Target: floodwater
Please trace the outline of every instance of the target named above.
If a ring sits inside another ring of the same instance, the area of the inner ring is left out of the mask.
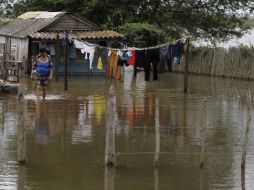
[[[116,81],[107,81],[102,77],[97,76],[70,78],[68,92],[63,93],[63,81],[50,83],[48,98],[45,102],[36,101],[34,94],[34,83],[30,81],[23,81],[23,85],[28,89],[23,108],[22,116],[25,120],[27,148],[27,162],[25,166],[18,166],[17,161],[17,142],[18,110],[19,104],[15,95],[0,95],[0,188],[5,190],[14,189],[63,190],[76,189],[99,190],[188,190],[243,189],[252,190],[254,185],[254,136],[253,119],[251,120],[246,164],[246,173],[242,177],[240,168],[242,148],[248,113],[246,98],[254,94],[254,82],[199,76],[189,76],[189,93],[185,96],[182,91],[183,75],[179,74],[161,74],[158,81],[144,82],[142,74],[132,79],[132,74],[127,71],[124,82]],[[114,85],[116,100],[116,115],[117,120],[116,135],[116,168],[111,170],[104,167],[106,134],[105,126],[106,120],[107,98],[110,85]],[[158,169],[154,168],[155,136],[155,126],[160,127],[160,165]],[[206,126],[205,151],[205,162],[203,171],[199,167],[201,139],[201,126]],[[204,99],[206,99],[206,110],[204,106]],[[250,114],[253,118],[253,108]]]

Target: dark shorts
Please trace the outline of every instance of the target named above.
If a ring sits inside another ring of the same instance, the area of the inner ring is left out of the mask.
[[[48,84],[48,77],[50,76],[46,75],[36,75],[36,79],[35,77],[36,81],[36,84],[40,86],[47,86]]]

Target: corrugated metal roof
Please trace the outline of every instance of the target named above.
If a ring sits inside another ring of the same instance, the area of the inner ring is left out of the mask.
[[[79,29],[68,28],[67,30],[71,30],[74,31],[69,34],[69,38],[78,39],[87,39],[110,38],[115,38],[122,37],[123,35],[113,31],[101,31],[99,27],[95,24],[81,17],[76,16],[63,12],[28,12],[18,17],[19,18],[5,25],[0,27],[0,35],[5,36],[9,36],[19,38],[25,38],[29,36],[36,39],[56,39],[56,37],[57,31],[62,32],[67,29],[62,30],[54,29],[54,26],[63,21],[67,16],[81,23],[85,26],[81,31],[80,27]],[[46,27],[51,27],[49,29]],[[55,30],[56,32],[52,32]]]
[[[0,35],[9,36],[20,38],[25,38],[30,34],[36,32],[40,30],[57,20],[60,17],[53,17],[55,18],[45,19],[17,19],[1,27],[0,28]]]
[[[53,18],[60,15],[65,14],[65,12],[44,12],[42,13],[35,18],[43,18],[48,19],[49,18]]]
[[[39,15],[46,12],[47,11],[36,11],[32,12],[27,12],[17,17],[17,18],[22,19],[33,19],[37,17]]]
[[[68,36],[69,39],[80,39],[78,40],[87,39],[96,39],[115,38],[119,38],[123,37],[123,35],[117,32],[113,31],[105,30],[107,31],[88,31],[90,32],[84,31],[74,31],[69,33]],[[36,32],[34,33],[29,35],[31,38],[36,39],[44,39],[55,40],[57,36],[57,32]],[[59,37],[62,38],[64,37],[64,33],[59,33]]]

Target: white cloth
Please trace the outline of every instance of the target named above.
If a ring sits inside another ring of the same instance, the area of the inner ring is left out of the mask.
[[[75,39],[74,42],[75,47],[78,49],[82,49],[83,47],[84,42],[79,41]]]
[[[75,39],[74,42],[75,47],[78,49],[80,49],[82,54],[86,53],[86,54],[85,58],[88,59],[89,59],[89,66],[91,70],[92,68],[92,64],[94,57],[95,47],[96,46],[87,42],[85,43],[81,41]]]

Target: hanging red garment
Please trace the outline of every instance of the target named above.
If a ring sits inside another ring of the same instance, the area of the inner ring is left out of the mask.
[[[131,50],[132,56],[128,61],[129,66],[130,65],[134,65],[135,63],[135,58],[136,60],[135,56],[136,57],[135,55],[135,51],[133,50]]]

